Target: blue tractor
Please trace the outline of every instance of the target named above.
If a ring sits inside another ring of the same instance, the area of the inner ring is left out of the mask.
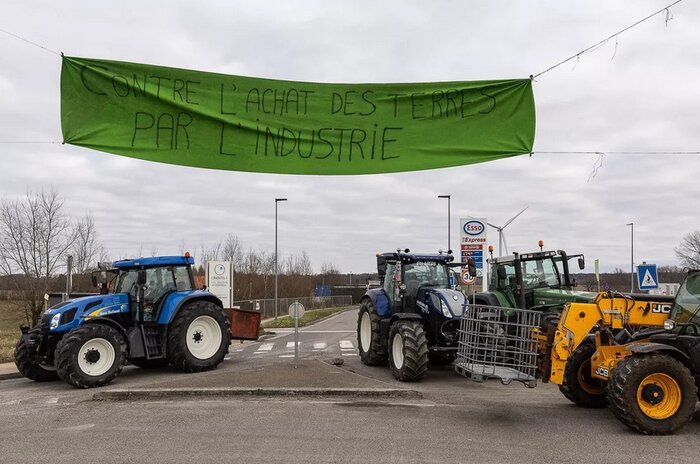
[[[126,361],[143,368],[171,365],[179,371],[196,372],[217,368],[228,352],[231,337],[230,324],[220,300],[210,292],[195,289],[192,268],[195,259],[186,254],[182,256],[150,257],[115,261],[111,268],[93,273],[93,283],[100,288],[100,294],[64,301],[46,310],[37,327],[21,327],[22,335],[15,349],[15,362],[19,371],[27,378],[37,381],[61,379],[75,387],[86,388],[102,386],[113,380],[121,371]]]
[[[428,363],[441,364],[451,363],[455,358],[458,346],[459,319],[467,307],[467,299],[464,294],[452,288],[451,267],[463,266],[463,263],[454,263],[452,252],[433,254],[413,254],[406,249],[377,255],[377,266],[381,287],[368,290],[361,299],[357,325],[357,334],[359,351],[362,362],[368,365],[389,365],[395,378],[401,381],[416,381],[422,378],[428,368]],[[475,275],[474,265],[471,261],[468,265],[471,274]]]

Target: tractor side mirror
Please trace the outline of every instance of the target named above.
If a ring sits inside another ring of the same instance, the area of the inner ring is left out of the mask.
[[[145,285],[147,281],[146,278],[146,271],[143,269],[142,269],[138,271],[137,278],[137,284],[140,285]]]
[[[477,272],[475,263],[473,259],[468,259],[467,264],[468,270],[470,275],[472,276],[476,276]]]
[[[498,280],[503,280],[507,278],[507,275],[505,267],[501,266],[498,266],[497,269]]]
[[[578,258],[578,265],[580,270],[583,270],[585,267],[585,258],[582,256]]]

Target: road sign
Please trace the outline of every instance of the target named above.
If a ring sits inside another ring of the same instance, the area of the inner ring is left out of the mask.
[[[303,317],[305,309],[303,305],[297,301],[296,301],[290,305],[288,309],[289,316],[293,318],[295,323],[295,370],[298,366],[298,344],[299,346],[298,337],[298,322],[299,318]]]
[[[460,218],[460,224],[461,238],[460,242],[461,262],[466,263],[469,259],[473,259],[476,269],[476,276],[471,276],[470,282],[464,283],[471,283],[475,282],[476,278],[481,278],[484,291],[487,289],[486,264],[487,221],[486,218]],[[461,274],[463,282],[464,280],[464,271],[467,267],[464,267]]]
[[[224,308],[230,308],[233,300],[232,294],[233,290],[233,275],[232,262],[224,261],[207,261],[206,274],[207,289],[221,300]]]
[[[646,290],[657,289],[659,285],[658,284],[657,266],[654,264],[646,264],[637,266],[637,274],[638,286],[639,290]]]
[[[303,317],[305,310],[304,305],[296,301],[290,305],[288,309],[288,313],[290,317],[298,319],[299,318]]]
[[[473,276],[469,274],[469,269],[464,267],[461,271],[461,275],[460,275],[462,283],[467,284],[472,284],[476,281],[476,277],[475,275]]]

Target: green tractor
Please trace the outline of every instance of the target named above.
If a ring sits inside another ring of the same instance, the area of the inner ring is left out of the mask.
[[[510,256],[489,259],[490,268],[488,291],[474,294],[474,304],[514,308],[539,310],[546,314],[559,314],[567,302],[593,302],[598,293],[573,290],[577,284],[570,274],[569,260],[577,259],[579,269],[585,269],[585,257],[581,254],[569,255],[563,250],[543,251],[522,254],[514,253]]]

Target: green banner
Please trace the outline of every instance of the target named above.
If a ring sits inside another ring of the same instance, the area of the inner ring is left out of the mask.
[[[400,84],[329,84],[261,79],[123,62],[71,57],[63,57],[61,77],[61,119],[64,142],[133,158],[180,165],[229,170],[294,174],[368,174],[420,170],[478,163],[531,152],[534,139],[535,111],[530,79]]]

